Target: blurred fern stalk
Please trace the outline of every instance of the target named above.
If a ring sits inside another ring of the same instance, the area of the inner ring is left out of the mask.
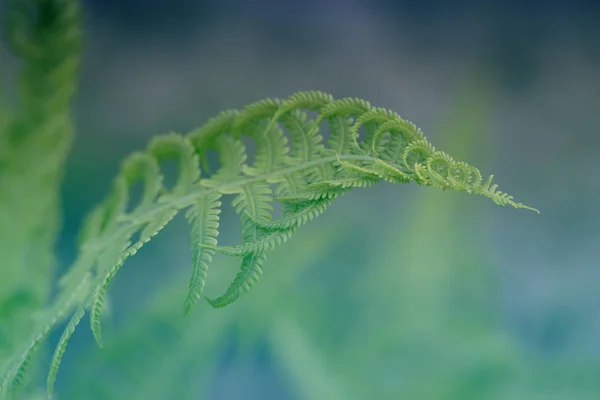
[[[21,341],[32,333],[36,321],[37,311],[48,302],[52,287],[55,262],[54,247],[60,225],[59,190],[63,175],[64,163],[72,143],[73,133],[69,105],[75,91],[82,37],[80,8],[77,2],[65,0],[39,0],[31,1],[9,0],[5,6],[4,41],[21,62],[17,85],[18,97],[15,105],[8,105],[4,96],[0,109],[0,361],[6,361]]]

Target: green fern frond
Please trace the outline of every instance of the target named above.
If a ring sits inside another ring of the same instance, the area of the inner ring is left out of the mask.
[[[355,123],[352,128],[353,136],[358,136],[359,129],[362,127],[366,128],[367,133],[362,144],[364,150],[369,151],[370,149],[374,149],[374,151],[380,150],[376,142],[379,137],[377,137],[377,128],[379,124],[384,123],[393,119],[402,119],[395,112],[382,108],[375,108],[363,113],[357,118]]]
[[[277,197],[276,200],[284,204],[297,204],[311,202],[315,202],[324,199],[333,199],[348,191],[348,189],[340,186],[330,185],[324,184],[320,188],[317,181],[316,186],[311,186],[310,189],[307,189],[294,195]],[[328,182],[327,180],[322,182]]]
[[[188,221],[192,226],[193,266],[193,272],[189,284],[189,290],[185,302],[184,315],[188,315],[193,307],[201,297],[207,277],[208,267],[216,250],[209,246],[216,246],[218,233],[220,208],[221,204],[221,193],[213,193],[207,196],[206,200],[195,206],[191,207],[186,215]]]
[[[224,194],[233,194],[237,193],[237,186],[233,185],[225,185],[229,182],[237,182],[241,177],[247,158],[243,143],[228,136],[221,136],[216,142],[215,147],[219,152],[220,167],[212,176],[210,180],[201,180],[201,185],[208,188],[220,187],[223,188],[220,192]]]
[[[210,305],[216,308],[220,308],[231,304],[238,299],[242,292],[248,293],[252,287],[256,284],[262,272],[262,268],[266,259],[265,253],[259,253],[253,252],[244,256],[242,261],[241,270],[236,276],[224,294],[215,299],[206,298]]]
[[[85,305],[81,305],[72,316],[59,341],[52,358],[47,379],[47,393],[50,398],[52,395],[54,385],[60,364],[70,338],[74,332],[76,327],[79,323],[85,314]]]
[[[290,239],[300,226],[320,215],[335,199],[356,187],[370,186],[382,180],[398,183],[414,182],[421,185],[479,194],[491,199],[497,204],[529,209],[498,189],[489,178],[483,185],[480,172],[466,163],[454,161],[449,155],[435,150],[417,127],[392,112],[377,108],[360,99],[334,100],[332,96],[319,92],[298,92],[286,100],[270,99],[251,104],[241,111],[230,110],[220,114],[186,136],[171,133],[152,140],[146,152],[135,153],[124,162],[106,201],[91,213],[83,228],[80,257],[62,281],[61,291],[48,315],[53,315],[50,323],[46,323],[22,351],[24,356],[66,314],[78,309],[66,330],[53,362],[49,382],[50,393],[65,345],[80,316],[89,310],[92,330],[100,345],[100,312],[109,284],[128,257],[133,255],[181,210],[185,210],[192,231],[193,265],[184,311],[187,315],[203,293],[209,265],[216,251],[241,259],[240,270],[223,295],[207,301],[214,307],[222,307],[232,303],[256,285],[262,272],[268,252]],[[229,246],[217,244],[220,211],[223,195],[233,195],[232,205],[240,220],[243,240],[241,244]],[[164,187],[160,163],[167,159],[179,160],[179,175],[172,189]],[[201,173],[200,158],[206,156],[208,150],[217,150],[220,166],[214,171]],[[139,204],[129,204],[131,185],[138,180],[145,186]],[[21,357],[2,375],[2,379],[14,380],[26,357]],[[250,166],[242,136],[252,139],[257,144],[254,160]],[[331,135],[325,144],[319,130],[324,123],[329,125]],[[274,201],[282,205],[282,215],[274,219]],[[70,301],[67,293],[78,287],[84,291]],[[306,111],[318,111],[316,120],[309,119]],[[360,129],[367,131],[363,140],[359,135]],[[82,280],[88,280],[87,286],[81,286]]]
[[[409,121],[404,120],[399,117],[393,116],[390,120],[382,123],[374,133],[373,144],[373,151],[378,152],[376,146],[380,141],[385,139],[387,142],[384,147],[379,158],[389,164],[395,164],[397,165],[401,163],[401,158],[409,144],[424,138],[423,132]]]
[[[235,121],[232,126],[232,130],[236,137],[238,137],[243,134],[245,129],[251,124],[256,124],[257,121],[261,121],[274,115],[277,111],[282,101],[278,99],[265,99],[246,106],[240,116]]]
[[[68,290],[62,290],[54,304],[49,309],[39,315],[39,319],[38,328],[21,351],[15,354],[12,359],[5,363],[0,371],[0,395],[16,390],[22,381],[24,372],[27,368],[27,364],[31,361],[32,355],[52,329],[70,313],[79,304],[88,304],[86,299],[91,291],[91,273],[84,274],[76,285],[69,286]]]
[[[260,176],[266,174],[270,174],[275,171],[277,167],[283,165],[288,153],[287,140],[282,131],[278,126],[268,124],[263,119],[262,122],[253,124],[251,127],[247,125],[246,134],[255,140],[257,148],[253,165],[244,168],[244,173],[249,176]]]
[[[16,398],[19,389],[23,384],[25,380],[26,375],[30,368],[33,356],[39,347],[39,344],[36,344],[25,356],[22,362],[16,371],[13,379],[10,383],[7,388],[8,396],[10,398]],[[0,390],[0,395],[2,392]]]
[[[186,138],[174,133],[159,136],[152,140],[148,149],[151,155],[159,161],[174,159],[179,161],[179,175],[175,185],[167,197],[160,200],[162,201],[171,197],[175,198],[187,194],[200,177],[199,160],[192,143]],[[157,184],[161,182],[156,180]]]
[[[224,255],[239,257],[247,255],[251,253],[262,253],[273,249],[279,245],[284,243],[295,233],[296,229],[295,228],[300,224],[294,224],[285,229],[281,229],[271,230],[258,227],[258,238],[247,242],[239,246],[214,246],[201,244],[202,247],[213,249]]]
[[[323,151],[324,147],[323,143],[323,138],[315,128],[316,121],[308,119],[308,114],[299,110],[292,111],[281,115],[280,119],[281,123],[289,134],[291,143],[289,155],[287,162],[290,166],[308,162],[317,158]]]
[[[286,98],[278,111],[281,114],[294,110],[304,109],[313,110],[321,110],[321,109],[334,101],[334,97],[332,95],[318,91],[303,91],[292,94],[287,100]]]
[[[258,220],[253,220],[253,222],[263,229],[270,230],[285,230],[302,225],[308,222],[324,212],[324,211],[333,201],[337,196],[330,198],[322,198],[315,201],[304,203],[297,203],[293,204],[287,203],[284,204],[284,210],[282,215],[278,220],[271,222],[266,222]]]
[[[359,98],[343,98],[341,99],[332,101],[320,108],[317,121],[321,122],[322,120],[338,116],[350,116],[357,117],[371,110],[371,106],[369,102]]]

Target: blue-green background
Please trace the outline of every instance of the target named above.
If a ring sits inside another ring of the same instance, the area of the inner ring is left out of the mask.
[[[479,167],[485,175],[493,173],[500,188],[542,213],[498,207],[484,198],[409,185],[383,184],[349,193],[268,258],[263,277],[251,293],[229,308],[214,310],[202,302],[186,321],[182,316],[191,256],[188,228],[179,217],[124,267],[110,290],[110,310],[105,319],[106,348],[98,350],[84,322],[73,338],[58,378],[58,399],[596,399],[600,398],[600,178],[600,130],[600,12],[593,2],[567,2],[321,1],[178,1],[88,0],[84,3],[86,35],[80,86],[73,110],[78,133],[63,186],[64,223],[58,249],[63,270],[75,256],[75,236],[83,214],[104,197],[123,157],[145,146],[151,136],[172,131],[186,133],[224,108],[238,108],[265,97],[285,97],[298,90],[323,90],[337,97],[356,96],[396,112],[420,126],[435,146]],[[206,292],[214,296],[224,289],[238,267],[237,261],[218,256],[212,264]],[[225,207],[222,224],[222,240],[232,242],[240,236],[231,208]],[[15,61],[3,56],[2,70],[10,75],[17,67]]]

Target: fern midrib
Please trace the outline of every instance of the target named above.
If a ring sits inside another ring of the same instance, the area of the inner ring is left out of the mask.
[[[340,141],[338,144],[336,151],[341,154],[346,147],[349,140],[349,136],[346,132],[346,134],[341,134],[340,137]],[[335,120],[334,121],[338,126],[338,128],[341,132],[345,130],[346,126],[344,125],[345,121],[344,122],[344,117],[337,117],[333,119]]]
[[[310,161],[311,150],[310,147],[310,136],[304,134],[302,135],[298,135],[298,139],[302,140],[302,144],[301,149],[302,149],[301,162],[306,162]],[[302,123],[295,119],[291,119],[291,123],[296,126],[297,131],[304,132]],[[310,129],[307,131],[310,132]]]
[[[258,207],[255,201],[249,201],[248,203],[251,209],[251,214],[255,219],[259,219],[258,212]],[[251,189],[248,184],[242,185],[243,191],[245,195],[248,200],[252,200],[254,199],[251,192]],[[250,239],[257,240],[259,235],[259,229],[256,224],[252,224],[252,228],[251,237],[246,239]],[[209,193],[205,194],[206,195]]]
[[[298,193],[298,187],[293,175],[291,174],[289,174],[284,176],[284,178],[288,185],[291,191],[291,193],[295,194]]]
[[[131,230],[131,226],[141,224],[152,220],[155,215],[168,208],[173,208],[182,209],[191,206],[201,198],[212,193],[222,193],[228,189],[243,186],[277,177],[283,176],[312,167],[321,166],[341,160],[368,161],[375,161],[377,157],[358,155],[344,154],[337,156],[331,156],[292,166],[285,167],[269,173],[250,177],[245,175],[242,179],[229,182],[209,188],[202,187],[201,184],[196,184],[188,194],[170,199],[168,194],[162,201],[160,199],[151,208],[137,214],[132,215],[123,221],[120,227],[115,231],[111,231],[104,234],[98,238],[84,244],[83,247],[92,251],[103,250],[110,241],[110,237],[119,237],[124,231]]]

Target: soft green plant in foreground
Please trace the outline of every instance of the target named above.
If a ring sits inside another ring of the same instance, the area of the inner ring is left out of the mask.
[[[128,257],[133,255],[180,212],[184,211],[190,223],[193,253],[192,274],[184,309],[186,315],[203,295],[209,265],[216,252],[241,259],[240,271],[223,295],[207,301],[214,307],[227,306],[253,287],[261,274],[269,251],[289,240],[300,227],[324,212],[333,201],[353,188],[370,186],[383,180],[394,183],[410,183],[482,195],[498,204],[531,209],[498,190],[491,177],[483,179],[479,170],[434,148],[416,126],[390,111],[372,106],[365,100],[353,98],[336,99],[331,95],[316,91],[294,93],[290,98],[262,100],[239,110],[227,110],[187,135],[172,133],[155,137],[145,151],[134,153],[125,160],[107,199],[88,215],[81,231],[79,256],[59,282],[58,295],[44,308],[46,294],[29,308],[34,318],[27,317],[20,332],[26,339],[11,338],[7,360],[0,369],[0,394],[11,395],[21,385],[35,351],[54,326],[66,318],[70,318],[52,358],[46,387],[51,395],[60,363],[70,337],[85,314],[89,312],[91,329],[98,344],[102,346],[100,315],[109,284]],[[9,41],[24,63],[20,107],[14,118],[9,118],[0,134],[1,151],[0,194],[2,218],[17,218],[29,222],[32,228],[16,238],[11,236],[6,224],[0,224],[1,237],[17,254],[12,258],[3,258],[2,273],[22,285],[27,283],[25,271],[51,264],[47,250],[43,265],[25,257],[36,243],[49,250],[55,238],[58,186],[70,136],[67,102],[71,97],[78,51],[79,13],[74,0],[32,0],[27,2],[13,2],[10,7]],[[243,240],[241,244],[228,246],[218,243],[219,217],[225,196],[229,196],[242,225]],[[161,162],[173,159],[179,162],[178,179],[171,188],[163,184]],[[142,182],[144,189],[140,202],[131,205],[130,190],[136,182]],[[16,283],[12,283],[0,295],[4,305],[8,306]],[[219,167],[210,169],[207,159],[210,151],[219,155]],[[39,213],[28,213],[18,204],[39,205]],[[245,136],[255,143],[253,154],[249,154],[243,140]],[[49,198],[40,198],[36,185],[47,188]],[[44,288],[35,292],[44,294],[51,287],[48,273]],[[281,205],[281,215],[274,215],[274,203]]]

